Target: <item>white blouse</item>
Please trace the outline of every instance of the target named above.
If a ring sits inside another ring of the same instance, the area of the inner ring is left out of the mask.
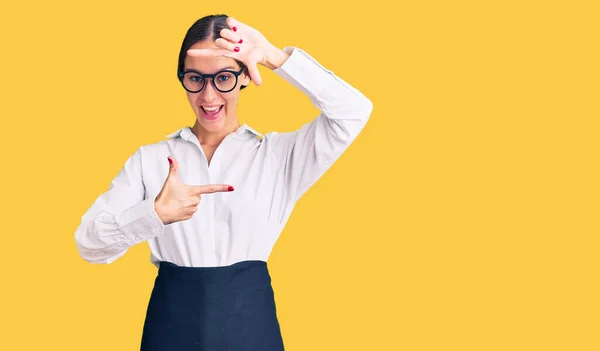
[[[296,202],[347,149],[364,127],[372,112],[372,102],[361,93],[321,65],[303,50],[295,47],[285,47],[285,51],[291,54],[285,63],[274,72],[308,96],[310,100],[321,112],[315,119],[293,132],[260,134],[245,124],[227,136],[217,148],[209,165],[198,140],[188,126],[168,135],[169,139],[139,147],[112,181],[108,190],[99,196],[84,214],[75,233],[76,245],[82,258],[88,262],[109,264],[125,254],[131,246],[147,241],[151,250],[151,262],[158,267],[159,261],[168,261],[181,266],[202,267],[223,266],[246,260],[266,260],[290,216]],[[173,156],[179,163],[178,177],[184,184],[195,185],[216,183],[234,185],[235,191],[202,195],[197,211],[191,219],[164,225],[155,212],[154,201],[165,181],[169,170],[168,156]]]

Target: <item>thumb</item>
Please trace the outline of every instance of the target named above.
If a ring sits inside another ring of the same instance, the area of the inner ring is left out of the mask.
[[[256,63],[252,62],[251,64],[247,66],[249,76],[254,83],[255,85],[260,86],[262,83],[262,79]]]
[[[167,180],[170,178],[177,178],[178,164],[177,162],[173,157],[169,156],[167,158],[170,164],[169,171],[167,178]]]

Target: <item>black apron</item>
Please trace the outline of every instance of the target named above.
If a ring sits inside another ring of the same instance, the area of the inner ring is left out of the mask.
[[[284,347],[277,315],[270,275],[265,261],[245,261],[222,267],[182,267],[169,262],[160,262],[158,272],[148,306],[141,343],[141,351],[283,351]]]

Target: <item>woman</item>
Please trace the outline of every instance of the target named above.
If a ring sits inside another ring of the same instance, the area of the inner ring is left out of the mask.
[[[304,51],[296,47],[276,48],[261,33],[247,25],[223,14],[200,18],[187,32],[179,54],[178,75],[196,117],[193,127],[185,127],[170,135],[168,140],[140,147],[131,155],[106,192],[100,195],[84,215],[75,235],[77,247],[83,259],[91,263],[110,263],[123,256],[131,246],[147,241],[151,250],[151,261],[159,270],[150,299],[140,348],[145,351],[157,350],[249,350],[272,351],[284,349],[275,306],[274,295],[266,262],[297,201],[340,156],[363,129],[372,111],[370,100],[322,66]],[[261,134],[248,126],[239,124],[236,109],[240,91],[252,81],[258,86],[262,83],[258,68],[259,64],[270,69],[305,94],[322,113],[294,132]]]

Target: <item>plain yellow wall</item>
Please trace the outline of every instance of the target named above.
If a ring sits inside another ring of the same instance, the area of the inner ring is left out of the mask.
[[[277,46],[297,45],[368,96],[375,103],[371,121],[353,145],[298,204],[269,261],[284,340],[288,350],[600,350],[599,293],[599,133],[598,7],[582,1],[455,1],[367,2],[183,1],[158,2],[109,0],[100,2],[39,1],[3,3],[0,11],[1,47],[2,199],[0,319],[1,350],[137,350],[155,273],[146,243],[137,246],[111,265],[90,265],[78,257],[73,236],[83,213],[103,191],[138,146],[163,140],[165,135],[193,122],[194,116],[175,75],[178,50],[186,30],[199,16],[224,12],[257,28]],[[261,67],[265,85],[244,90],[240,104],[241,121],[263,132],[295,130],[318,114],[305,96],[271,72]]]

